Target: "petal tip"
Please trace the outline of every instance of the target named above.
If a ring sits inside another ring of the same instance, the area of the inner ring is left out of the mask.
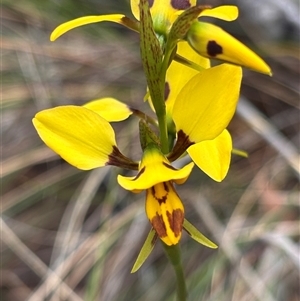
[[[53,42],[58,38],[56,36],[53,31],[50,36],[50,41]]]

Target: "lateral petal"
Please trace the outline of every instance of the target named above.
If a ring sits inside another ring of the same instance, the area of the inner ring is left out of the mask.
[[[242,43],[219,27],[215,25],[203,22],[194,22],[189,29],[187,36],[187,41],[194,50],[201,55],[207,57],[222,60],[234,64],[246,67],[255,71],[266,74],[271,75],[271,69],[259,56]]]
[[[132,113],[131,109],[126,104],[119,101],[113,98],[103,98],[95,100],[94,100],[87,103],[82,106],[95,112],[101,116],[103,118],[109,122],[116,122],[124,120],[128,118]]]
[[[109,161],[109,155],[113,152],[113,148],[116,147],[115,134],[110,124],[96,113],[86,108],[77,106],[62,106],[38,112],[33,120],[33,123],[39,135],[46,145],[58,154],[65,160],[72,165],[80,169],[87,170],[103,166]]]
[[[227,127],[234,114],[238,100],[242,74],[241,68],[236,66],[225,64],[204,70],[192,78],[182,89],[178,95],[174,104],[172,113],[177,133],[182,130],[192,143],[197,143],[202,141],[214,139]]]
[[[231,136],[227,130],[224,130],[219,136],[212,140],[208,140],[192,145],[186,150],[196,165],[204,172],[215,181],[219,182],[223,180],[227,174],[231,160],[232,142]]]
[[[86,16],[74,19],[70,21],[64,23],[55,28],[53,32],[52,32],[49,40],[54,41],[62,35],[67,32],[75,28],[89,24],[107,21],[118,23],[127,27],[129,27],[128,24],[130,24],[129,20],[125,15],[119,14],[112,14],[108,15],[88,16]]]
[[[238,9],[236,6],[228,5],[222,5],[224,6],[220,6],[210,9],[206,9],[198,16],[201,17],[205,16],[208,17],[212,17],[220,19],[227,21],[233,21],[237,19],[238,15]]]
[[[180,91],[189,80],[193,77],[199,73],[199,71],[187,66],[173,60],[170,66],[167,71],[166,76],[166,81],[165,96],[167,115],[171,114],[172,109],[175,101]],[[191,48],[187,42],[180,42],[177,46],[177,53],[181,56],[197,64],[205,69],[210,68],[210,63],[209,59],[203,57],[198,54]]]

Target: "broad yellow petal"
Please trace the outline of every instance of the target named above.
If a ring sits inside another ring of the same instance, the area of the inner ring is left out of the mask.
[[[232,140],[230,135],[228,131],[224,130],[219,136],[212,140],[208,140],[192,145],[186,150],[196,165],[209,176],[214,180],[218,182],[222,181],[224,179],[228,172],[231,159],[232,144]]]
[[[167,115],[170,115],[174,104],[174,102],[178,95],[180,91],[189,80],[200,72],[190,67],[184,65],[173,60],[170,66],[167,71],[166,78],[166,86],[165,90],[166,104]],[[210,63],[209,59],[203,57],[198,54],[191,48],[187,42],[178,43],[177,53],[181,56],[197,64],[205,69],[210,68]]]
[[[146,199],[146,213],[153,227],[156,231],[159,237],[168,245],[174,245],[178,243],[181,236],[184,219],[184,207],[171,182],[165,182],[163,183],[159,183],[147,190]]]
[[[194,22],[190,28],[187,35],[187,40],[193,49],[202,56],[222,60],[234,64],[246,67],[255,71],[270,75],[272,74],[270,68],[262,59],[246,46],[219,27],[215,25],[203,22]]]
[[[195,76],[183,87],[175,101],[172,113],[177,132],[181,131],[187,136],[191,143],[195,143],[216,138],[226,128],[234,114],[238,100],[242,75],[241,67],[225,64],[223,64],[212,68],[204,70]]]
[[[201,17],[205,16],[208,17],[212,17],[220,19],[227,21],[232,21],[237,19],[238,15],[238,8],[235,6],[227,5],[223,5],[225,6],[220,6],[210,9],[206,9],[198,16]]]
[[[45,143],[49,147],[58,154],[65,160],[72,165],[80,169],[87,170],[106,165],[109,160],[109,155],[113,152],[113,148],[116,147],[115,134],[110,124],[96,113],[83,107],[75,106],[62,106],[38,112],[33,120],[33,123],[40,137]]]
[[[127,177],[118,175],[118,182],[124,189],[129,190],[135,192],[139,192],[143,190],[147,189],[159,183],[170,181],[174,181],[175,183],[180,184],[184,183],[190,174],[194,165],[193,161],[180,169],[175,169],[163,155],[158,148],[154,147],[147,147],[144,152],[142,161],[140,165],[139,172],[136,176],[132,177]]]
[[[121,102],[113,98],[101,98],[103,99],[99,99],[91,101],[82,106],[95,112],[101,116],[101,117],[110,122],[115,122],[124,120],[128,118],[132,113],[131,109],[124,103]]]
[[[58,38],[65,33],[75,28],[89,24],[107,21],[118,23],[126,26],[128,25],[125,25],[123,20],[127,18],[125,15],[119,14],[112,14],[110,15],[88,16],[81,17],[64,23],[55,28],[50,37],[50,41],[54,41]]]

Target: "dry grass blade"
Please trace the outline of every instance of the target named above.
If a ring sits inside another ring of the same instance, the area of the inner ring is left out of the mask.
[[[193,204],[195,209],[198,213],[201,218],[212,232],[219,243],[219,247],[225,254],[232,264],[235,265],[239,263],[238,272],[240,277],[244,280],[252,294],[252,298],[262,301],[276,301],[268,289],[267,286],[255,272],[249,264],[245,261],[241,261],[242,255],[239,250],[234,241],[226,230],[226,226],[222,225],[211,207],[209,203],[205,198],[201,197],[198,203]]]
[[[10,229],[1,217],[1,227],[2,233],[1,238],[4,243],[18,256],[39,276],[43,278],[50,274],[52,280],[58,283],[61,283],[61,292],[63,298],[67,298],[71,301],[83,301],[73,290],[72,288],[68,287],[58,275],[47,267],[47,265],[45,264],[16,236],[14,232],[10,230]]]
[[[300,156],[292,142],[285,138],[257,109],[249,103],[249,101],[244,97],[240,97],[239,104],[237,110],[238,114],[244,119],[244,121],[250,125],[252,129],[262,136],[262,138],[272,145],[285,159],[291,167],[295,172],[300,180]]]

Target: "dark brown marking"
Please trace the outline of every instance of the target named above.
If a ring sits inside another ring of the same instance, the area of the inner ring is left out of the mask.
[[[138,173],[134,179],[132,180],[137,180],[145,171],[146,167],[144,166]]]
[[[169,193],[169,187],[168,187],[166,182],[163,182],[163,185],[166,192]]]
[[[151,188],[151,192],[154,197],[155,197],[155,189],[153,185]]]
[[[165,237],[167,236],[166,229],[164,222],[162,218],[162,216],[157,213],[155,217],[153,217],[152,221],[151,219],[151,223],[153,227],[156,231],[159,237]]]
[[[175,235],[175,237],[178,237],[182,231],[183,224],[184,218],[183,211],[180,209],[176,209],[171,213],[167,211],[167,215],[170,226],[172,230]]]
[[[149,6],[151,8],[153,6],[154,0],[148,0]]]
[[[207,51],[208,55],[212,57],[216,57],[218,55],[223,53],[223,49],[222,46],[221,46],[215,41],[209,41],[207,45]]]
[[[163,162],[163,165],[168,168],[172,170],[178,170],[176,168],[172,166],[167,163]]]
[[[161,206],[162,203],[166,203],[167,197],[168,197],[169,189],[166,183],[164,181],[163,183],[164,189],[166,193],[163,197],[160,198],[156,196],[156,193],[155,186],[152,186],[151,188],[151,192],[153,196],[158,202]]]
[[[189,138],[189,136],[185,134],[182,130],[179,130],[177,134],[177,139],[175,144],[171,153],[167,156],[168,160],[172,162],[179,158],[186,150],[188,147],[194,144]]]
[[[190,1],[186,0],[171,0],[171,6],[175,9],[180,10],[184,10],[190,7],[191,6]]]
[[[111,154],[108,155],[108,160],[106,164],[107,165],[112,165],[128,169],[134,170],[138,170],[138,163],[133,161],[122,154],[118,148],[116,147],[118,146],[113,146],[113,150]]]

